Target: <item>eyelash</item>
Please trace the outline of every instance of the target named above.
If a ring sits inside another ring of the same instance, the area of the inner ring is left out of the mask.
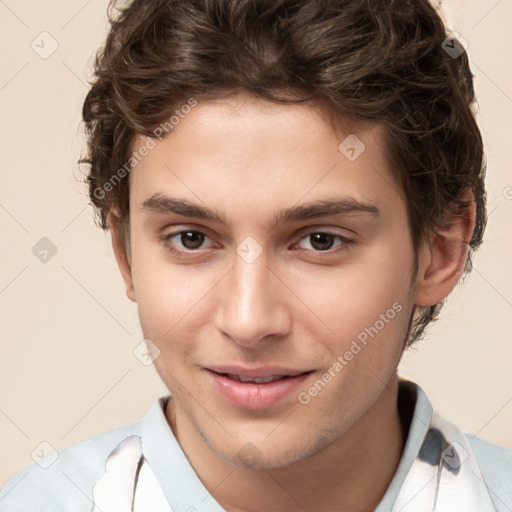
[[[300,238],[299,242],[314,234],[323,234],[335,237],[337,239],[343,243],[334,250],[329,249],[324,251],[307,249],[301,249],[314,254],[327,254],[331,255],[339,252],[348,250],[354,247],[357,242],[352,239],[339,234],[328,231],[316,230],[308,231]],[[179,257],[185,257],[200,251],[202,249],[192,250],[179,250],[170,245],[170,240],[178,235],[189,232],[198,233],[208,237],[208,235],[202,231],[189,229],[191,230],[182,230],[167,234],[162,237],[162,242],[167,251],[172,254]]]

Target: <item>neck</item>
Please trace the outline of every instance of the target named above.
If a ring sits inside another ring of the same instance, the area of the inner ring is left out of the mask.
[[[175,425],[175,400],[169,400],[166,415],[178,440],[200,480],[220,505],[228,512],[248,512],[256,509],[271,512],[280,512],[284,510],[305,510],[312,512],[374,510],[380,502],[394,475],[402,453],[405,438],[397,404],[398,378],[395,373],[378,399],[358,421],[342,436],[313,456],[286,467],[271,469],[248,469],[231,465],[214,453],[193,426],[184,421]]]

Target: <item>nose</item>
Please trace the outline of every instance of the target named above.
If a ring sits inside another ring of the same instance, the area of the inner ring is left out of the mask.
[[[235,255],[233,268],[222,281],[216,298],[218,302],[215,315],[215,324],[217,329],[241,347],[246,348],[257,348],[268,341],[285,335],[290,332],[292,324],[290,310],[287,304],[290,294],[275,270],[270,268],[265,250],[257,259],[249,263],[237,254]]]

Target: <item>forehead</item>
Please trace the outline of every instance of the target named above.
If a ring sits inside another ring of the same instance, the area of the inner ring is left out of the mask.
[[[386,193],[392,201],[399,192],[386,157],[384,130],[378,123],[337,117],[322,105],[306,104],[278,104],[244,94],[223,99],[200,101],[186,113],[175,117],[172,129],[162,140],[153,141],[152,148],[130,173],[131,197],[140,203],[153,194],[167,191],[216,203],[242,196],[254,203],[280,203],[284,200],[296,202],[335,190],[365,202],[369,199],[385,198]],[[136,154],[149,140],[140,135],[134,141],[133,150]]]
[[[258,132],[267,137],[271,134],[300,139],[302,135],[307,135],[315,143],[315,133],[319,137],[327,134],[336,140],[340,140],[347,135],[353,133],[363,134],[367,139],[371,138],[373,143],[383,144],[385,132],[383,126],[375,121],[336,113],[326,100],[318,100],[299,103],[279,103],[266,100],[249,93],[242,92],[222,99],[196,100],[192,98],[178,106],[154,131],[158,133],[159,139],[175,137],[177,133],[184,137],[193,135],[198,143],[205,142],[214,135],[219,139],[230,137],[234,133],[240,137],[240,128],[254,136]],[[134,137],[132,148],[135,150],[146,141],[146,137],[139,135]]]

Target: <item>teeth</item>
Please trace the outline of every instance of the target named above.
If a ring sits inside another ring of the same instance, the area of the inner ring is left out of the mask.
[[[243,382],[267,383],[283,378],[285,376],[276,375],[278,376],[271,376],[263,378],[246,378],[238,375],[232,374],[226,374],[229,378]]]

